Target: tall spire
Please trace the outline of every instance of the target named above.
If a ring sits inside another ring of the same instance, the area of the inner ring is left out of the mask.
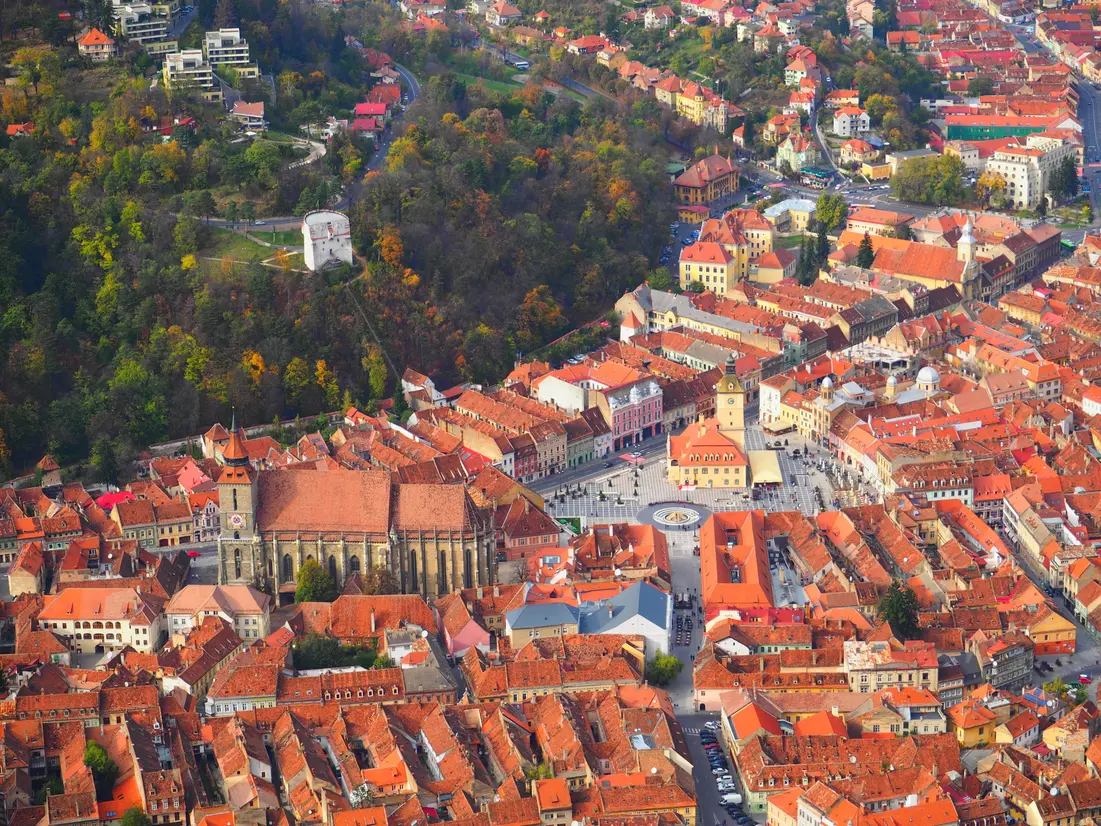
[[[228,444],[222,454],[224,462],[227,466],[243,466],[248,465],[249,461],[247,452],[244,448],[241,434],[238,429],[234,410],[232,418]]]

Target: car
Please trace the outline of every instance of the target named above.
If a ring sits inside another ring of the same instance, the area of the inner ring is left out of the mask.
[[[1083,685],[1088,685],[1092,684],[1092,681],[1087,674],[1081,674],[1079,678],[1078,682]]]
[[[200,552],[196,550],[189,550],[186,555],[190,558],[197,558],[201,556]]]
[[[263,226],[267,223],[266,222],[262,220],[257,220],[253,222],[253,226]]]
[[[724,767],[712,767],[712,774],[717,777],[720,776],[725,775],[729,776],[727,769]]]
[[[720,725],[717,721],[709,721],[704,724],[704,728],[712,730],[718,730]]]
[[[642,453],[638,451],[634,451],[630,453],[633,458],[640,458],[642,457]]]

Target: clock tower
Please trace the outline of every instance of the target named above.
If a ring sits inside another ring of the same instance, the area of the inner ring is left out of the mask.
[[[258,473],[251,466],[234,418],[231,428],[229,441],[222,454],[224,466],[218,480],[220,518],[219,549],[219,584],[256,584],[262,569],[260,563],[261,546],[256,527],[257,483]]]
[[[724,366],[724,374],[716,386],[716,416],[719,426],[719,431],[726,435],[744,452],[746,390],[736,375],[734,355],[730,353]]]

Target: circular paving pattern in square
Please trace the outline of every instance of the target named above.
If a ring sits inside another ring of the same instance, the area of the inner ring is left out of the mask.
[[[639,522],[666,529],[673,529],[696,530],[711,514],[710,510],[702,506],[685,502],[668,502],[664,503],[656,503],[640,510],[636,517]]]

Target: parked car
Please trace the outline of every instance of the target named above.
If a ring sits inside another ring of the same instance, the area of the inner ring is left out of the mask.
[[[1079,678],[1079,683],[1083,685],[1088,685],[1092,684],[1092,680],[1086,674],[1082,674]]]

